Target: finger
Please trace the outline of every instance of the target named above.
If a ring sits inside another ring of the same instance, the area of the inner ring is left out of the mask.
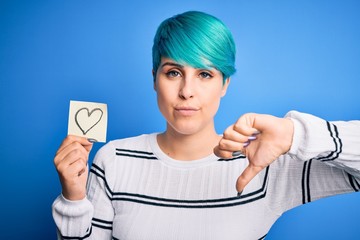
[[[223,139],[232,140],[232,141],[241,142],[246,142],[248,137],[248,136],[243,135],[238,132],[235,130],[234,129],[234,125],[230,125],[224,132],[223,135]]]
[[[70,165],[74,163],[75,161],[79,161],[76,159],[78,159],[82,160],[84,164],[87,164],[89,154],[83,149],[85,148],[79,148],[72,151],[66,156],[65,157],[63,161],[67,164]]]
[[[83,159],[78,159],[78,160],[72,163],[71,166],[68,167],[68,172],[66,173],[73,177],[78,177],[82,175],[82,174],[86,172],[87,166],[84,162]]]
[[[254,134],[258,134],[259,132],[259,130],[253,127],[255,124],[256,114],[252,113],[247,113],[240,117],[236,123],[234,125],[234,130],[246,136],[250,136]]]
[[[88,141],[87,138],[72,135],[68,135],[63,141],[58,150],[56,154],[60,152],[69,145],[73,143],[73,142],[77,142],[84,146],[87,151],[90,151],[92,147],[93,143]]]
[[[218,157],[221,158],[228,159],[233,157],[233,152],[231,151],[222,150],[218,147],[220,146],[216,146],[213,150],[214,154]]]
[[[72,152],[56,165],[56,168],[58,172],[63,174],[65,172],[70,170],[68,169],[74,168],[80,163],[85,166],[87,165],[87,161],[88,159],[87,155],[82,154],[78,151],[73,151],[75,152]]]
[[[64,158],[64,156],[68,154],[72,149],[72,147],[74,148],[78,147],[80,148],[84,148],[88,153],[91,151],[93,144],[92,142],[85,138],[72,135],[68,135],[64,140],[56,153],[54,161],[55,165],[56,165],[58,161]]]
[[[247,184],[263,169],[263,167],[257,166],[249,165],[242,173],[238,178],[236,184],[236,188],[239,194],[240,195]]]
[[[66,146],[74,142],[78,142],[79,143],[88,151],[90,151],[93,145],[93,142],[86,138],[72,135],[68,135],[64,140],[62,145],[60,146],[59,151],[61,151],[61,148]]]
[[[214,154],[219,157],[225,158],[229,158],[233,157],[238,156],[241,154],[245,154],[245,149],[251,142],[252,141],[256,140],[257,136],[251,136],[247,138],[244,138],[247,140],[244,142],[238,142],[232,141],[225,139],[221,139],[218,145],[214,149]]]
[[[245,140],[245,142],[238,142],[230,140],[225,139],[221,139],[219,142],[218,146],[220,150],[230,151],[231,152],[236,151],[240,151],[242,150],[245,143],[248,140]]]
[[[57,154],[54,159],[54,164],[58,166],[59,162],[72,156],[76,157],[82,154],[83,155],[87,157],[89,154],[89,152],[78,142],[72,142],[72,143],[63,148],[61,152],[57,153]]]

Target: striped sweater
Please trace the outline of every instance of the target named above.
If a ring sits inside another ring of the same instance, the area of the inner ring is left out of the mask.
[[[272,224],[286,211],[299,205],[332,195],[360,190],[360,121],[342,122],[328,122],[311,115],[292,111],[286,115],[294,121],[294,134],[292,147],[288,153],[283,155],[260,173],[247,185],[241,196],[237,197],[235,186],[236,179],[249,162],[244,155],[229,159],[221,159],[213,155],[193,161],[178,161],[167,156],[158,146],[155,133],[109,142],[98,151],[91,167],[88,182],[87,197],[79,201],[69,201],[61,195],[53,202],[53,216],[57,226],[59,239],[120,239],[124,240],[147,239],[161,240],[178,239],[206,240],[217,239],[264,239]]]

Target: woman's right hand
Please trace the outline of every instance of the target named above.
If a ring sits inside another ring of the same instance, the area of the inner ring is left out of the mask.
[[[54,161],[55,166],[59,176],[62,187],[62,193],[65,198],[69,200],[80,200],[85,198],[86,194],[86,185],[88,174],[88,168],[87,164],[90,151],[91,151],[93,144],[86,139],[86,138],[69,135],[64,140],[60,146],[55,156]]]

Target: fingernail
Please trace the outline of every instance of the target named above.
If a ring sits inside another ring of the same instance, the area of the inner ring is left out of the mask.
[[[239,191],[241,192],[238,192],[237,197],[240,197],[241,196],[243,191]]]
[[[261,132],[257,130],[258,131],[256,131],[251,135],[254,136],[255,136],[261,133]]]
[[[233,157],[236,157],[241,155],[242,154],[241,151],[234,151],[232,154]]]
[[[248,136],[248,140],[253,141],[251,140],[256,140],[257,138],[257,137],[253,135],[249,137]]]
[[[88,138],[87,140],[91,143],[99,142],[95,139],[93,138],[92,138]]]
[[[250,140],[249,140],[243,144],[243,147],[246,147],[250,144]]]

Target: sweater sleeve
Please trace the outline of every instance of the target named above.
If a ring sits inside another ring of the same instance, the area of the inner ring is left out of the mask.
[[[329,122],[308,114],[304,114],[293,111],[287,114],[293,121],[295,126],[294,138],[292,146],[289,152],[289,155],[304,161],[312,159],[313,160],[323,162],[329,166],[344,170],[355,177],[360,177],[360,121],[346,121]]]
[[[86,198],[82,200],[76,201],[72,201],[68,200],[61,195],[57,197],[52,206],[52,212],[55,223],[57,227],[57,231],[58,239],[63,239],[62,236],[67,237],[76,236],[80,236],[84,238],[90,235],[91,220],[93,213],[93,207],[90,201]]]
[[[112,239],[112,222],[114,215],[112,204],[110,199],[108,186],[105,183],[105,163],[110,162],[113,157],[113,148],[108,146],[110,143],[103,147],[97,152],[90,170],[87,186],[87,195],[85,199],[78,201],[70,201],[66,199],[61,195],[54,201],[52,208],[53,217],[57,227],[58,233],[58,239]]]
[[[294,134],[291,148],[288,153],[282,156],[272,164],[270,177],[269,192],[272,196],[270,199],[270,205],[272,209],[279,214],[289,209],[321,198],[349,192],[359,191],[360,187],[360,121],[338,121],[330,122],[309,114],[300,113],[295,111],[290,111],[286,116],[294,122]]]

